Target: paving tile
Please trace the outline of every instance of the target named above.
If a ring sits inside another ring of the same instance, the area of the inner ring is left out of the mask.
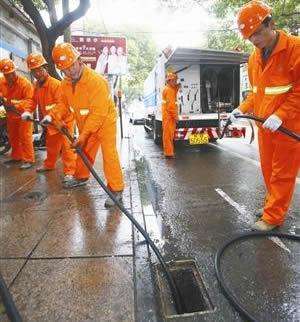
[[[26,260],[24,259],[0,259],[0,271],[3,278],[8,287],[24,264]]]
[[[13,257],[25,257],[29,255],[29,254],[45,232],[49,221],[49,216],[47,212],[39,211],[22,211],[24,212],[17,213],[13,215],[0,216],[0,258]]]
[[[33,257],[61,257],[84,256],[132,255],[132,225],[125,215],[121,214],[117,209],[106,210],[94,208],[89,205],[79,209],[75,208],[70,208],[50,223],[47,233],[33,254]]]
[[[11,291],[21,315],[25,321],[134,321],[134,296],[132,274],[132,258],[117,258],[90,259],[37,260],[30,260],[25,267],[12,287]]]

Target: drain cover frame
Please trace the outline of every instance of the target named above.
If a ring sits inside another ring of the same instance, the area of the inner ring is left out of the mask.
[[[28,192],[24,195],[23,194],[23,199],[25,199],[27,201],[41,203],[45,201],[48,197],[47,193],[42,191],[34,191],[36,190]]]
[[[161,266],[160,264],[155,264],[154,267],[155,281],[157,285],[159,296],[159,302],[164,319],[180,318],[195,316],[199,315],[210,314],[216,311],[216,308],[213,304],[208,293],[207,288],[201,275],[195,259],[177,259],[173,261],[166,262],[171,274],[176,270],[181,269],[192,269],[195,279],[203,297],[205,304],[207,308],[206,310],[180,314],[177,313],[175,307],[169,288],[168,284]]]

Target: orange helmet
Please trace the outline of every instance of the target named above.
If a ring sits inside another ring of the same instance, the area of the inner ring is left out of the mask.
[[[172,80],[177,80],[177,74],[173,73],[174,72],[169,72],[168,74],[167,72],[166,79],[167,81]]]
[[[16,69],[16,67],[14,63],[11,59],[5,58],[0,60],[0,72],[2,72],[4,74],[8,74],[14,72]]]
[[[239,30],[244,38],[247,39],[253,34],[262,23],[264,19],[271,15],[272,9],[267,5],[260,1],[253,0],[249,2],[242,6],[237,15],[237,22]]]
[[[55,64],[56,64],[57,68],[61,70],[69,68],[78,58],[81,54],[74,48],[72,44],[68,43],[62,43],[55,46],[52,51],[52,57]]]
[[[34,69],[42,66],[47,64],[47,63],[45,59],[42,54],[36,53],[31,53],[26,59],[27,65],[29,70],[33,70]]]

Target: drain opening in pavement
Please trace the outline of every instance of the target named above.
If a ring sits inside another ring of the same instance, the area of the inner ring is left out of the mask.
[[[182,315],[178,315],[165,277],[160,265],[155,265],[155,272],[157,284],[159,292],[160,301],[162,312],[165,318],[171,318],[177,316],[187,315],[202,314],[213,312],[214,308],[202,278],[195,261],[192,259],[184,260],[177,260],[173,262],[168,262],[167,264],[170,272],[173,277],[181,298],[184,309],[184,313]]]
[[[42,202],[47,198],[47,194],[44,192],[37,191],[33,191],[31,192],[30,192],[26,194],[25,193],[24,199],[35,202]]]

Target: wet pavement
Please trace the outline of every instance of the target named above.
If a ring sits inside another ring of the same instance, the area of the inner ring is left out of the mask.
[[[211,304],[209,310],[199,313],[176,316],[168,292],[162,298],[159,289],[159,281],[165,283],[164,276],[159,275],[156,257],[145,242],[144,238],[124,215],[114,208],[109,210],[104,208],[105,193],[100,189],[94,179],[90,179],[88,186],[65,191],[61,186],[61,165],[56,171],[37,175],[34,169],[21,171],[15,166],[5,166],[1,164],[8,157],[0,157],[0,186],[1,190],[0,217],[0,270],[11,292],[24,321],[164,321],[244,321],[222,294],[214,272],[214,255],[227,239],[241,232],[248,231],[254,218],[251,212],[260,207],[264,194],[263,182],[260,175],[257,150],[254,145],[230,140],[195,148],[176,146],[176,160],[165,160],[161,150],[144,131],[142,126],[125,126],[125,138],[118,143],[125,179],[124,204],[126,208],[149,234],[167,260],[193,258],[196,264]],[[222,267],[226,282],[233,290],[242,303],[256,316],[258,321],[300,321],[299,256],[298,245],[294,242],[265,239],[251,239],[232,246],[224,255]],[[280,231],[299,233],[300,189],[298,184],[291,209],[286,222]],[[96,162],[96,170],[102,175],[101,154]],[[43,157],[44,152],[38,151],[39,162]],[[0,321],[7,321],[6,315],[0,315]]]
[[[136,154],[137,169],[141,190],[142,204],[145,204],[145,225],[166,259],[171,260],[178,258],[194,258],[196,262],[214,308],[212,311],[181,316],[172,316],[166,311],[167,321],[244,321],[224,297],[217,282],[214,269],[214,256],[218,249],[230,238],[240,233],[248,231],[255,218],[252,213],[261,207],[264,196],[264,188],[260,172],[256,144],[249,145],[246,140],[237,141],[233,139],[227,139],[217,143],[195,148],[177,145],[175,160],[166,160],[163,156],[161,148],[155,145],[150,136],[143,132],[143,127],[135,127],[133,143]],[[243,305],[260,321],[300,321],[299,256],[299,247],[297,243],[284,240],[256,238],[236,243],[225,252],[222,262],[222,271],[226,281]],[[299,234],[300,194],[299,177],[292,204],[285,225],[277,231]],[[151,258],[155,261],[153,253]]]
[[[1,155],[0,160],[1,213],[0,218],[0,270],[7,284],[24,321],[135,321],[134,239],[132,223],[116,208],[106,209],[104,203],[106,196],[92,177],[87,186],[68,190],[63,189],[61,183],[61,165],[54,171],[36,175],[35,169],[20,171],[17,165],[7,166],[1,164],[9,157]],[[126,185],[123,197],[124,205],[130,212],[141,211],[140,201],[135,173],[131,158],[130,141],[127,137],[118,143]],[[96,162],[96,170],[102,175],[101,153]],[[45,152],[37,151],[38,163],[43,159]],[[0,314],[0,321],[7,321],[7,317]]]

